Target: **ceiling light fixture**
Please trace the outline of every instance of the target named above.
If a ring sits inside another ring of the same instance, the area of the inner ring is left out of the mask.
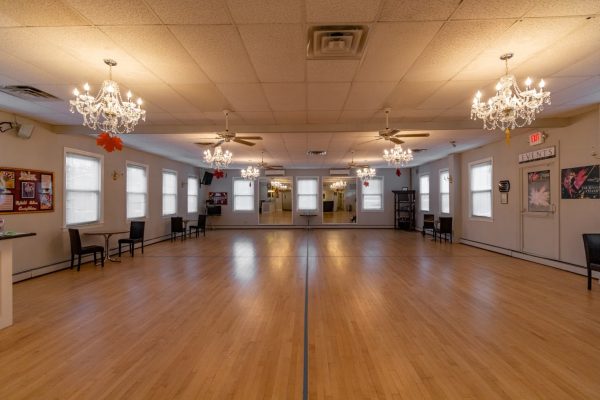
[[[330,185],[330,189],[337,192],[338,191],[342,191],[346,188],[347,184],[347,182],[343,180],[339,180],[334,182]]]
[[[231,163],[233,155],[229,150],[223,151],[221,147],[222,146],[218,146],[214,149],[214,153],[212,155],[210,150],[208,149],[204,151],[204,161],[208,163],[213,167],[214,167],[218,170],[225,168]]]
[[[368,181],[376,175],[376,168],[365,167],[363,168],[358,168],[356,171],[357,176],[363,181],[363,184],[367,183]],[[364,186],[368,186],[368,183],[367,185]]]
[[[272,181],[270,185],[278,190],[287,190],[288,188],[288,186],[282,182],[276,181]]]
[[[104,81],[100,90],[95,97],[89,94],[90,88],[89,84],[85,83],[83,88],[86,93],[80,93],[76,87],[73,92],[76,99],[70,100],[70,109],[71,113],[78,112],[83,116],[83,124],[94,130],[100,130],[107,133],[112,136],[123,133],[131,133],[141,118],[145,122],[146,111],[141,108],[142,102],[140,97],[134,103],[132,93],[128,90],[126,102],[121,97],[119,86],[116,82],[112,80],[112,67],[117,65],[117,61],[110,59],[103,60],[109,67],[109,79]]]
[[[401,145],[396,145],[389,150],[385,149],[384,151],[383,158],[389,165],[398,166],[405,166],[409,162],[413,160],[413,155],[411,149],[404,150]]]
[[[486,102],[481,101],[482,93],[478,91],[473,101],[471,112],[471,119],[482,119],[484,129],[492,130],[497,128],[505,130],[507,144],[510,140],[510,130],[519,127],[531,124],[535,120],[536,114],[543,110],[543,105],[546,104],[550,105],[550,92],[544,91],[545,83],[542,78],[538,84],[539,92],[535,87],[531,88],[532,80],[528,77],[525,82],[525,90],[521,91],[517,84],[515,76],[508,73],[508,60],[513,57],[513,53],[506,53],[499,58],[505,62],[505,75],[499,81],[496,86],[496,95],[492,97]]]
[[[252,181],[253,180],[257,179],[260,175],[260,170],[257,168],[253,166],[249,166],[245,169],[241,169],[241,175],[244,179]]]

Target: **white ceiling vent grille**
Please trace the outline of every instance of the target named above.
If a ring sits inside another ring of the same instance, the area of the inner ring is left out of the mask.
[[[357,59],[361,58],[365,45],[368,29],[366,26],[314,26],[309,28],[308,35],[307,54],[307,58],[312,59]]]
[[[2,92],[25,100],[43,101],[60,100],[60,99],[53,95],[31,86],[23,85],[14,85],[12,86],[6,86],[0,87],[0,92]]]

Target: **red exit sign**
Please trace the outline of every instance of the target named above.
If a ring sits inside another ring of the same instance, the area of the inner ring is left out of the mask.
[[[537,132],[531,133],[529,136],[529,143],[531,146],[540,144],[544,143],[544,140],[545,136],[543,132],[539,131]]]

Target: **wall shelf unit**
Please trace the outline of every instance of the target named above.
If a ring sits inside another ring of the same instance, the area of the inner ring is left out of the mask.
[[[415,228],[415,190],[404,190],[402,191],[393,191],[394,195],[394,211],[395,209],[394,223],[395,229],[414,230]]]

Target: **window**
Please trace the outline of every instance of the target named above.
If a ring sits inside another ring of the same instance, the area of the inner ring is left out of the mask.
[[[175,215],[177,212],[177,172],[168,170],[163,170],[162,177],[162,216]]]
[[[450,214],[450,189],[449,174],[449,170],[441,170],[439,176],[440,200],[440,213],[445,214]]]
[[[429,182],[429,174],[419,176],[419,185],[420,207],[420,211],[430,211],[430,199],[429,195],[430,191]]]
[[[471,215],[473,217],[477,217],[492,218],[492,159],[471,163],[469,165],[470,189]]]
[[[318,178],[297,178],[297,205],[299,211],[318,211]]]
[[[75,150],[65,150],[65,225],[72,225],[101,222],[101,204],[102,174],[103,158],[89,153],[79,152]]]
[[[253,181],[245,180],[247,179],[234,178],[233,183],[234,207],[234,211],[254,211],[254,188]]]
[[[126,215],[128,219],[147,217],[147,206],[148,202],[147,189],[148,182],[147,171],[147,167],[139,164],[127,163],[126,172]]]
[[[188,213],[198,213],[198,194],[199,182],[197,177],[189,176],[187,184],[187,207]]]
[[[362,206],[363,210],[375,211],[379,211],[383,210],[383,178],[379,177],[375,177],[368,180],[368,186],[362,185]]]

